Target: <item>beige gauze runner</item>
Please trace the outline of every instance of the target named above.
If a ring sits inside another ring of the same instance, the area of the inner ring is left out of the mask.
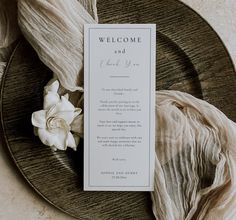
[[[188,220],[192,219],[205,220],[232,220],[236,219],[236,125],[221,112],[213,106],[188,94],[175,91],[156,91],[156,118],[157,122],[156,137],[155,186],[154,192],[151,193],[153,212],[157,220]],[[79,1],[73,0],[68,1],[62,0],[18,0],[18,16],[19,25],[23,34],[37,52],[40,58],[54,73],[66,90],[79,92],[83,90],[83,23],[97,23],[96,0]]]
[[[14,47],[14,41],[18,38],[20,33],[19,28],[17,24],[17,15],[16,11],[17,9],[17,5],[15,0],[0,0],[0,83],[1,81],[2,75],[5,68],[10,55]]]

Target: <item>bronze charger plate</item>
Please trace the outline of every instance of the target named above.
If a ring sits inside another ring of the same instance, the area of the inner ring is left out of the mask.
[[[25,178],[36,191],[48,201],[63,211],[79,219],[89,220],[94,219],[98,220],[133,219],[143,220],[154,219],[152,212],[150,194],[143,192],[84,192],[82,188],[83,182],[83,143],[81,142],[77,152],[72,151],[60,152],[52,152],[49,148],[44,146],[33,133],[33,128],[30,121],[32,112],[42,109],[43,99],[43,88],[52,76],[51,72],[40,60],[27,41],[22,38],[13,53],[4,74],[1,89],[1,109],[2,135],[15,163]],[[108,1],[100,0],[98,4],[98,12],[100,23],[157,23],[157,75],[156,80],[157,90],[164,89],[173,89],[187,92],[212,103],[232,119],[236,121],[236,76],[234,67],[228,53],[218,36],[208,24],[196,13],[181,2],[174,0],[131,0],[127,1],[119,0]]]

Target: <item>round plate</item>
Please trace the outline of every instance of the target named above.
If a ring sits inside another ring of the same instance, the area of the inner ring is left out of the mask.
[[[65,212],[80,219],[97,219],[101,220],[120,219],[154,219],[152,212],[150,194],[141,192],[86,192],[82,191],[83,173],[83,143],[78,147],[78,151],[53,152],[47,147],[43,146],[37,137],[33,136],[33,128],[30,121],[32,112],[42,109],[43,97],[43,88],[52,76],[51,71],[44,66],[28,43],[23,38],[14,51],[9,62],[3,78],[1,94],[2,101],[1,103],[2,125],[4,137],[13,159],[21,172],[35,190],[51,203]],[[124,1],[118,0],[110,1],[102,0],[98,2],[99,23],[157,23],[157,89],[174,89],[188,92],[198,97],[206,100],[218,107],[232,119],[236,120],[236,76],[232,62],[224,46],[216,34],[208,24],[192,10],[180,2],[173,0],[134,0]]]

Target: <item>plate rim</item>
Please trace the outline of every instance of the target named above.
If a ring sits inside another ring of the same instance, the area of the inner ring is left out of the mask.
[[[11,54],[3,73],[0,86],[0,98],[1,102],[0,103],[0,110],[1,108],[0,115],[0,139],[1,137],[0,145],[1,143],[3,147],[6,147],[9,152],[10,157],[14,163],[14,165],[20,173],[25,181],[28,183],[31,188],[32,189],[41,197],[50,204],[50,206],[54,207],[58,209],[64,213],[72,217],[77,219],[77,217],[71,213],[54,203],[42,193],[40,191],[28,178],[19,165],[19,164],[14,156],[14,155],[10,146],[7,136],[5,132],[6,129],[4,124],[3,113],[2,108],[3,110],[2,96],[3,98],[4,89],[6,74],[14,57],[15,53],[18,48],[22,43],[23,38],[21,35],[20,37],[17,41],[16,45]]]

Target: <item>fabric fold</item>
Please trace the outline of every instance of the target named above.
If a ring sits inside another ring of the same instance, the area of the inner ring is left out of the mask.
[[[0,49],[2,49],[6,48],[10,45],[19,37],[20,33],[19,26],[18,28],[17,21],[17,9],[16,0],[0,0]]]
[[[236,206],[235,193],[236,184],[235,183],[235,157],[236,150],[235,145],[236,141],[235,128],[236,124],[229,119],[219,110],[205,101],[196,98],[188,94],[176,91],[158,91],[156,94],[156,118],[157,122],[156,139],[156,155],[155,178],[155,185],[154,192],[151,193],[153,204],[153,209],[156,219],[165,220],[170,220],[183,219],[187,220],[196,219],[201,220],[222,219],[226,220],[233,219],[229,216],[236,216],[236,212],[234,208]]]
[[[80,2],[73,0],[66,1],[62,0],[53,1],[53,0],[44,1],[40,0],[18,0],[18,22],[22,32],[27,40],[28,40],[37,53],[42,62],[51,69],[58,78],[62,86],[69,91],[83,91],[83,74],[82,70],[83,66],[83,25],[87,23],[96,23],[92,16],[88,13]],[[97,2],[93,0],[88,4],[84,1],[83,1],[93,13],[96,13],[94,4]]]

